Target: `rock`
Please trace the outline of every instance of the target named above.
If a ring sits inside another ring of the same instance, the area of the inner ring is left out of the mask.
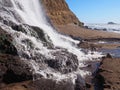
[[[112,58],[112,56],[108,53],[106,56],[106,58]]]
[[[82,24],[74,14],[72,11],[71,12],[66,2],[64,1],[66,0],[42,0],[42,2],[44,5],[46,9],[47,14],[50,19],[51,22],[55,25],[62,25],[71,24],[71,23],[76,25],[83,26],[83,22]]]
[[[76,71],[78,67],[78,61],[77,56],[73,55],[73,54],[66,51],[59,51],[61,52],[56,52],[52,54],[55,56],[55,59],[50,59],[49,61],[49,59],[45,61],[48,65],[50,67],[60,72],[66,74],[64,73],[69,73],[73,71]]]
[[[0,54],[0,73],[1,71],[0,76],[0,83],[1,81],[0,85],[2,83],[7,83],[5,84],[20,82],[27,80],[32,80],[33,77],[32,74],[30,66],[23,60],[22,60],[17,56],[10,55],[6,54]]]
[[[117,24],[113,22],[112,22],[108,22],[108,24]]]
[[[34,81],[31,81],[31,80],[18,83],[15,83],[4,86],[6,87],[0,88],[0,90],[74,90],[74,86],[73,83],[64,81],[56,82],[55,80],[47,79],[43,79],[42,77],[42,79]]]
[[[32,77],[32,72],[30,71],[31,69],[29,65],[27,64],[25,60],[21,60],[18,55],[17,49],[16,48],[13,44],[12,41],[13,43],[13,37],[2,29],[0,27],[0,86],[4,86],[3,83],[9,84],[12,83],[21,82],[27,80],[32,80],[33,76]]]
[[[80,41],[82,41],[82,38],[73,36],[74,35],[69,35],[72,39]]]
[[[111,86],[106,84],[105,83],[104,88],[111,89]]]
[[[105,28],[101,30],[106,31],[108,30]]]
[[[1,29],[0,30],[0,53],[8,54],[15,55],[19,55],[17,53],[17,49],[15,47],[12,43],[12,37],[6,32]]]
[[[74,86],[72,82],[70,81],[62,81],[56,82],[55,80],[49,79],[41,79],[33,82],[33,86],[35,86],[36,90],[40,90],[38,89],[43,90],[74,90]]]
[[[103,86],[105,82],[104,77],[99,74],[96,74],[95,79],[94,77],[94,81],[95,85],[94,83],[95,90],[103,90]]]
[[[91,50],[91,51],[95,51],[99,48],[101,48],[98,44],[98,46],[95,44],[90,42],[84,41],[82,40],[78,45],[78,47]]]
[[[28,34],[32,34],[30,35],[36,37],[36,38],[41,40],[45,46],[49,47],[47,48],[52,48],[53,44],[51,42],[50,37],[43,32],[43,30],[38,27],[27,25],[26,24],[16,25],[15,24],[11,26],[12,29],[17,31],[21,31],[23,33]],[[23,40],[23,42],[28,44],[28,46],[29,44],[31,48],[32,46],[32,45],[31,41],[27,39],[28,40]]]
[[[96,89],[94,90],[113,90],[111,89],[115,90],[119,90],[120,88],[120,83],[116,83],[119,82],[120,82],[120,76],[119,78],[120,71],[119,67],[120,69],[119,63],[120,65],[120,59],[118,58],[104,58],[104,61],[103,59],[102,63],[98,69],[98,70],[93,80],[94,81],[94,85]]]
[[[91,88],[91,84],[90,83],[86,83],[86,88]]]
[[[75,90],[87,90],[85,89],[86,87],[85,83],[83,79],[80,75],[79,75],[77,75],[77,79],[75,81]]]
[[[88,26],[84,26],[84,28],[89,29],[89,27]]]

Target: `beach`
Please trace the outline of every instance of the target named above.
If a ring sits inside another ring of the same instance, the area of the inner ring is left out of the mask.
[[[83,18],[77,17],[71,10],[66,2],[67,0],[11,0],[1,0],[0,3],[0,90],[120,90],[120,76],[119,78],[120,70],[120,38],[120,31],[119,24],[111,22],[108,23],[107,26],[101,24],[99,25],[105,27],[96,28],[99,26],[93,26],[94,28],[88,27],[90,26],[85,26]],[[88,14],[83,13],[83,17],[87,20],[89,19],[84,16],[86,15],[91,17],[90,14],[95,15],[91,22],[95,19],[101,19],[97,17],[95,13],[92,13],[88,11],[89,9],[84,10],[84,8],[95,6],[95,10],[97,4],[96,2],[94,6],[89,4],[92,2],[88,0],[84,5],[81,1],[78,6],[85,6],[81,11],[79,11],[81,17],[83,11],[89,12]],[[107,21],[101,21],[104,23]],[[118,25],[118,27],[112,28]],[[73,5],[72,1],[68,0],[72,3]],[[103,14],[98,14],[101,16]],[[103,5],[103,2],[100,4]],[[111,28],[107,27],[111,26]]]
[[[120,45],[120,34],[118,33],[108,32],[100,30],[94,30],[88,29],[74,25],[68,25],[66,26],[57,26],[59,32],[65,34],[66,34],[75,38],[76,39],[81,40],[80,44],[78,46],[81,48],[88,49],[94,51],[100,51],[106,55],[107,56],[103,57],[99,63],[100,64],[96,70],[94,71],[94,75],[93,75],[90,83],[89,79],[92,77],[87,78],[86,83],[87,90],[118,90],[120,89],[119,84],[120,86],[120,76],[119,78],[120,70],[119,72],[120,58],[119,53],[120,53],[119,49]],[[93,67],[93,63],[91,63],[88,67],[90,70],[90,67],[92,72],[93,68],[95,69],[95,67]],[[117,53],[115,51],[116,49]],[[96,64],[98,63],[97,61]],[[112,55],[113,54],[115,55]]]

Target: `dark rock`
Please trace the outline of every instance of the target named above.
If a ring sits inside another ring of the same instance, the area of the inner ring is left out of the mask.
[[[86,86],[84,81],[82,77],[79,75],[77,75],[77,79],[75,81],[75,90],[86,90]]]
[[[106,58],[112,58],[112,56],[108,53],[106,56]]]
[[[106,31],[108,30],[105,28],[101,30]]]
[[[25,29],[22,25],[12,25],[11,27],[13,30],[20,31],[24,33],[27,33]]]
[[[12,26],[17,25],[13,22],[5,19],[2,19],[4,18],[0,16],[0,22],[1,22],[6,25],[8,26]]]
[[[117,24],[113,22],[112,22],[108,22],[108,24]]]
[[[36,89],[36,90],[40,90],[38,89],[43,90],[74,90],[74,86],[72,82],[70,81],[71,82],[67,81],[62,81],[56,82],[55,80],[49,79],[41,79],[36,81],[35,82],[34,80],[33,85]]]
[[[0,73],[1,71],[0,76],[0,82],[7,83],[7,84],[11,83],[22,82],[20,81],[31,80],[33,78],[30,66],[28,66],[28,65],[25,61],[20,59],[19,57],[5,54],[0,54]]]
[[[49,36],[44,33],[43,30],[37,27],[32,27],[34,26],[31,27],[33,30],[34,31],[37,33],[39,39],[43,41],[45,46],[49,46],[47,47],[52,48],[53,45],[51,40]]]
[[[86,88],[91,88],[91,84],[87,83],[86,84]]]
[[[84,28],[89,29],[89,27],[88,26],[84,26]]]
[[[19,55],[17,53],[17,49],[15,47],[12,43],[12,37],[4,31],[1,29],[0,30],[0,53],[8,54],[15,55]]]
[[[69,82],[63,81],[56,82],[55,80],[49,79],[45,79],[43,78],[35,81],[31,81],[31,80],[18,83],[15,83],[7,85],[2,88],[0,88],[0,90],[74,90],[74,86],[73,83],[68,81]]]
[[[97,74],[94,79],[94,86],[95,90],[105,90],[103,89],[104,87],[105,81],[103,76],[97,73]]]
[[[9,68],[3,76],[3,80],[1,81],[7,84],[13,83],[20,82],[27,80],[32,79],[32,76],[30,75],[26,75],[26,72],[23,73],[19,75],[18,73],[14,73],[16,72],[10,69],[9,71]]]
[[[72,35],[69,35],[72,39],[81,41],[82,39],[80,37],[76,37]]]
[[[50,39],[50,37],[45,34],[42,29],[38,28],[40,27],[31,26],[24,24],[20,24],[22,25],[15,25],[11,26],[12,29],[26,34],[30,34],[32,36],[36,37],[36,38],[41,40],[45,47],[46,45],[48,48],[52,48],[53,45]],[[31,46],[30,41],[31,40],[26,40],[22,41],[29,45]]]
[[[106,84],[105,83],[104,88],[112,89],[111,88],[111,86]]]
[[[49,65],[48,66],[62,73],[68,73],[74,71],[76,71],[78,67],[78,61],[77,56],[73,55],[73,54],[66,51],[59,51],[61,52],[56,52],[52,54],[55,56],[55,59],[46,60],[45,62]]]

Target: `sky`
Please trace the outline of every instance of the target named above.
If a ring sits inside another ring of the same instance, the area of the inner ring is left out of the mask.
[[[70,8],[76,15],[79,19],[81,21],[85,23],[104,23],[111,22],[111,21],[116,23],[120,23],[120,0],[66,0],[66,1],[68,4]]]

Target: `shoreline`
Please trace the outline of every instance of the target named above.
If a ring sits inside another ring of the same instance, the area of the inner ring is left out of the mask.
[[[65,34],[76,40],[80,41],[80,44],[79,42],[78,47],[80,47],[84,49],[92,50],[93,51],[97,51],[101,52],[102,51],[107,50],[109,54],[110,49],[111,51],[114,50],[119,49],[120,47],[120,34],[118,33],[116,33],[104,31],[93,30],[84,28],[85,27],[80,27],[76,25],[71,24],[69,25],[64,26],[62,25],[56,26],[56,27],[58,31],[59,32],[63,34]],[[106,53],[107,55],[107,52]]]
[[[86,40],[94,40],[99,39],[97,40],[103,39],[107,39],[105,40],[110,39],[114,40],[115,39],[120,40],[120,34],[118,33],[103,31],[99,30],[101,31],[97,30],[87,29],[85,27],[81,27],[73,24],[68,24],[70,25],[55,25],[56,30],[60,33],[63,34],[64,34],[75,37],[80,38]]]
[[[120,76],[119,78],[120,72],[120,57],[114,56],[110,53],[110,49],[112,51],[116,50],[114,49],[118,50],[118,55],[120,52],[119,50],[120,46],[120,34],[103,31],[92,30],[84,28],[79,27],[74,25],[69,25],[65,26],[56,26],[58,27],[58,31],[62,33],[66,34],[73,37],[74,38],[83,41],[81,42],[80,42],[78,46],[84,48],[84,49],[88,49],[94,51],[98,51],[102,50],[102,49],[106,51],[108,50],[107,54],[106,52],[106,57],[102,58],[102,60],[100,62],[100,66],[96,69],[96,73],[94,76],[90,76],[92,77],[91,80],[92,83],[86,81],[86,86],[87,90],[111,90],[111,89],[115,90],[119,90],[120,88]],[[113,53],[117,54],[114,52],[113,52]],[[102,43],[99,43],[100,42]]]

